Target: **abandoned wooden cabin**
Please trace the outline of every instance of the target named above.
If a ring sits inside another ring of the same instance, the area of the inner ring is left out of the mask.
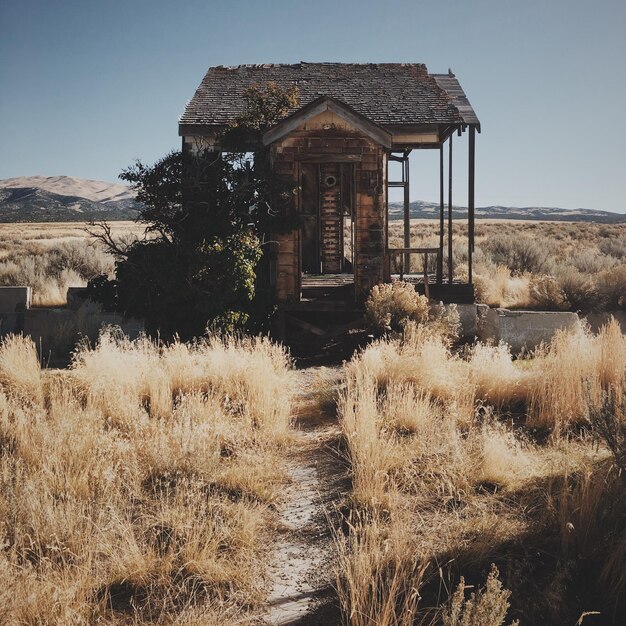
[[[277,235],[272,264],[273,286],[281,313],[336,311],[352,309],[361,304],[373,286],[398,276],[416,283],[417,288],[444,302],[473,302],[472,255],[474,244],[474,173],[475,133],[481,125],[454,74],[429,74],[424,64],[301,63],[289,65],[277,64],[210,67],[180,119],[179,130],[184,150],[219,149],[219,134],[245,111],[245,90],[272,82],[284,89],[296,86],[301,106],[264,134],[263,143],[270,150],[272,166],[278,174],[293,178],[299,190],[292,209],[300,214],[299,227],[290,233]],[[409,163],[412,150],[434,150],[439,162],[439,183],[438,246],[425,248],[413,247],[410,236],[409,189]],[[453,136],[468,131],[467,250],[468,269],[463,280],[456,279],[453,252],[452,206]],[[390,187],[403,190],[403,247],[390,248],[388,201]],[[400,180],[389,180],[389,166],[394,162],[399,163]]]

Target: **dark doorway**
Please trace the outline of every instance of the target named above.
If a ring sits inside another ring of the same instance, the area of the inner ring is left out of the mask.
[[[353,163],[301,163],[302,271],[307,274],[329,274],[352,273],[353,269],[354,214]]]

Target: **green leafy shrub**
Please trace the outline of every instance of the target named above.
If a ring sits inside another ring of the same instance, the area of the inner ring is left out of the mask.
[[[265,130],[287,114],[296,102],[297,90],[283,91],[274,84],[267,84],[264,90],[250,89],[243,96],[249,106],[236,123],[222,134],[220,141],[224,151],[217,154],[202,145],[169,154],[149,167],[139,161],[122,172],[120,178],[130,183],[143,207],[137,220],[145,226],[145,237],[124,246],[115,241],[107,224],[96,224],[92,235],[101,241],[116,258],[115,277],[109,285],[101,278],[91,284],[92,297],[121,312],[144,320],[149,334],[187,339],[204,334],[207,328],[225,332],[253,329],[256,333],[267,328],[274,303],[268,296],[270,277],[268,257],[264,259],[261,242],[270,240],[272,234],[292,230],[296,218],[287,210],[293,197],[294,183],[281,178],[271,169],[268,148],[259,149],[253,156],[240,151],[243,144],[256,143]],[[257,291],[264,295],[255,300]]]

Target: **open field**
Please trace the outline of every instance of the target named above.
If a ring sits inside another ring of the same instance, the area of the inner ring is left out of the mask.
[[[609,225],[605,224],[500,220],[486,220],[477,222],[474,258],[474,279],[478,301],[494,306],[555,310],[613,310],[626,308],[626,229],[623,224]],[[454,278],[467,278],[467,226],[460,222],[453,225],[453,240]],[[415,247],[432,247],[438,245],[438,222],[431,220],[413,220],[411,226],[411,244]],[[390,224],[389,247],[402,247],[402,222],[396,221]],[[413,271],[422,271],[421,260],[415,258]],[[447,265],[447,242],[444,251],[444,269]],[[434,259],[429,266],[434,268]]]
[[[33,290],[33,305],[38,306],[52,306],[65,304],[67,288],[85,286],[89,279],[100,274],[109,274],[113,269],[113,259],[99,246],[90,239],[82,223],[1,223],[0,228],[0,285],[6,286],[17,285],[31,286]],[[142,229],[133,222],[111,222],[112,232],[123,239],[131,234],[141,235]]]
[[[624,225],[506,220],[490,220],[477,223],[474,263],[475,284],[479,301],[495,306],[560,310],[613,310],[626,308],[626,231]],[[88,237],[83,225],[72,223],[46,224],[0,224],[0,285],[32,285],[34,306],[63,305],[68,286],[84,286],[90,277],[113,271],[113,259]],[[431,220],[413,220],[411,230],[412,246],[427,247],[438,245],[438,222]],[[455,266],[454,275],[459,278],[467,277],[467,246],[466,227],[460,222],[454,225],[453,241]],[[111,222],[113,233],[121,237],[143,234],[141,227],[132,222]],[[402,247],[402,222],[390,222],[389,247]],[[414,271],[421,271],[421,265],[412,267]]]
[[[614,322],[595,335],[582,326],[557,334],[549,344],[515,358],[504,345],[456,345],[448,327],[431,320],[375,340],[340,366],[295,370],[286,351],[264,339],[206,338],[194,344],[157,344],[143,338],[132,342],[109,329],[95,346],[79,346],[67,370],[42,370],[32,341],[8,335],[0,347],[0,624],[180,624],[344,624],[352,626],[498,626],[515,623],[546,626],[623,624],[626,614],[626,339]],[[590,282],[595,303],[608,296],[606,273],[624,271],[623,226],[502,222],[478,225],[476,272],[483,276],[506,276],[498,294],[520,304],[546,269],[558,280],[566,266]],[[92,249],[79,226],[4,225],[0,233],[5,267],[42,256],[47,264],[35,267],[41,305],[70,258],[82,282],[91,271],[111,271],[110,258]],[[415,246],[434,236],[434,223],[413,223]],[[464,247],[462,228],[458,225],[454,240]],[[114,224],[120,235],[136,225]],[[626,295],[618,281],[613,295]]]

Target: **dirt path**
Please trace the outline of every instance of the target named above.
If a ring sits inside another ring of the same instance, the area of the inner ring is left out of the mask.
[[[336,611],[331,598],[333,544],[327,513],[345,489],[345,468],[337,452],[339,428],[332,410],[326,413],[318,406],[320,382],[331,387],[338,375],[338,371],[324,368],[308,368],[297,372],[298,396],[296,402],[296,435],[286,462],[289,481],[279,506],[280,535],[275,548],[273,563],[270,567],[271,590],[269,596],[269,610],[265,620],[274,625],[336,624]]]

